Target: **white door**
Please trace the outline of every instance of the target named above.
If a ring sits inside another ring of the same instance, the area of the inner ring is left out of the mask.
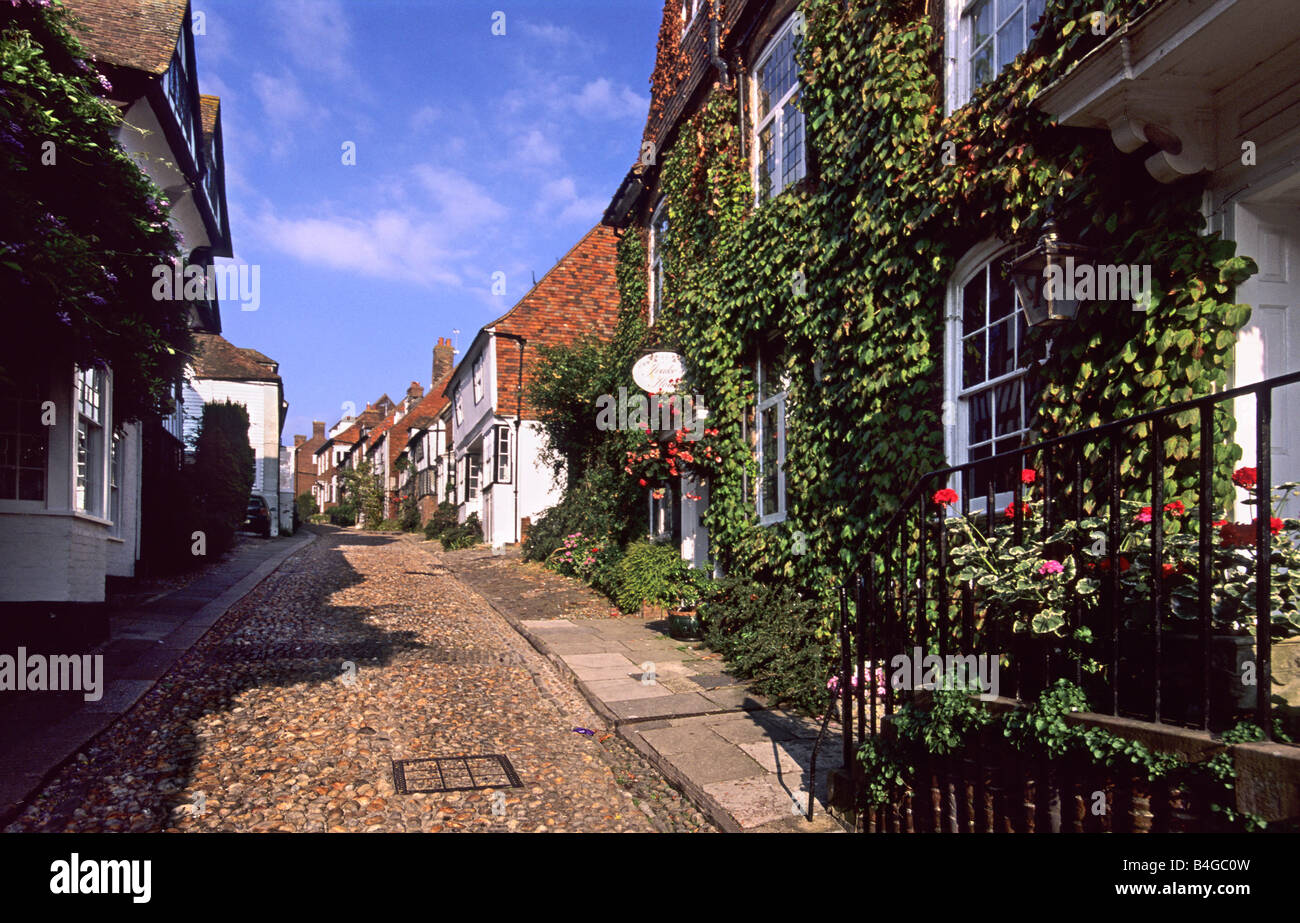
[[[1239,335],[1235,360],[1235,384],[1243,385],[1300,370],[1300,196],[1293,182],[1288,192],[1273,192],[1257,201],[1236,206],[1234,215],[1238,254],[1253,257],[1260,271],[1238,289],[1237,299],[1252,306],[1252,316]],[[1271,430],[1271,481],[1275,485],[1285,482],[1300,482],[1300,383],[1274,391]],[[1242,465],[1254,467],[1256,463],[1255,400],[1250,398],[1236,401],[1237,439],[1244,451]],[[1300,516],[1300,500],[1292,496],[1279,514],[1285,517]],[[1250,521],[1255,511],[1243,507],[1238,509],[1238,521]]]

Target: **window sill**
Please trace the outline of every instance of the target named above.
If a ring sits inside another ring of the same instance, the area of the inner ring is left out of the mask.
[[[785,521],[787,517],[785,511],[781,513],[760,517],[759,522],[760,527],[766,527],[772,525],[778,524]]]

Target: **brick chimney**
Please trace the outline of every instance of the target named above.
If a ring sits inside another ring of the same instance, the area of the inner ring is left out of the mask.
[[[413,381],[406,392],[408,399],[415,401],[423,397],[424,392],[423,387],[420,383]]]
[[[432,382],[435,384],[451,372],[454,366],[454,355],[453,348],[450,338],[439,337],[437,345],[433,348]]]
[[[296,448],[301,446],[305,442],[307,437],[300,435],[294,434],[294,447]]]
[[[323,421],[313,421],[313,439],[318,437],[323,440],[326,436],[326,423]]]

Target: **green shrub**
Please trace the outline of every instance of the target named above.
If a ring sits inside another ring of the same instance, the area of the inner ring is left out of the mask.
[[[414,496],[407,496],[402,501],[399,509],[398,520],[401,530],[407,532],[415,532],[420,531],[420,513],[418,501]]]
[[[394,517],[380,521],[374,528],[378,531],[389,532],[396,532],[401,531],[400,521]]]
[[[351,505],[339,504],[328,511],[328,520],[332,525],[346,527],[350,527],[356,525],[356,515],[355,510]]]
[[[451,551],[470,547],[483,542],[482,530],[477,514],[472,512],[464,523],[451,527],[444,531],[440,538],[444,550]]]
[[[704,580],[703,575],[693,569],[681,556],[677,547],[671,544],[641,540],[629,546],[619,562],[613,577],[614,602],[622,612],[636,611],[643,601],[666,606],[675,606],[684,601],[689,604],[694,601]]]
[[[310,518],[319,512],[317,504],[313,495],[309,492],[304,492],[296,498],[296,507],[299,518],[303,520],[310,520]]]
[[[233,544],[234,532],[246,519],[248,501],[254,481],[255,454],[248,440],[249,418],[245,406],[227,401],[221,404],[210,402],[205,404],[195,447],[195,459],[192,471],[194,494],[198,508],[197,528],[205,532],[208,555],[221,554]]]
[[[645,496],[623,472],[593,467],[588,469],[580,483],[568,489],[559,503],[545,511],[533,524],[523,545],[522,553],[525,560],[544,562],[561,547],[566,536],[579,532],[589,536],[611,536],[612,544],[622,547],[645,533]],[[629,493],[629,483],[636,489]]]
[[[699,610],[705,625],[707,646],[727,658],[729,669],[749,681],[755,691],[792,704],[814,714],[826,707],[826,682],[835,672],[831,642],[817,635],[824,614],[813,600],[805,600],[787,583],[767,585],[745,577],[730,577],[714,583],[706,592]]]
[[[443,500],[423,528],[426,539],[431,540],[439,539],[446,530],[457,525],[456,509],[454,504]]]

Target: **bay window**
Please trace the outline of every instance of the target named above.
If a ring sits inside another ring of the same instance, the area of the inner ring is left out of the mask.
[[[42,388],[34,382],[19,386],[0,397],[0,500],[45,501],[45,494],[48,447],[48,427],[42,423]]]

